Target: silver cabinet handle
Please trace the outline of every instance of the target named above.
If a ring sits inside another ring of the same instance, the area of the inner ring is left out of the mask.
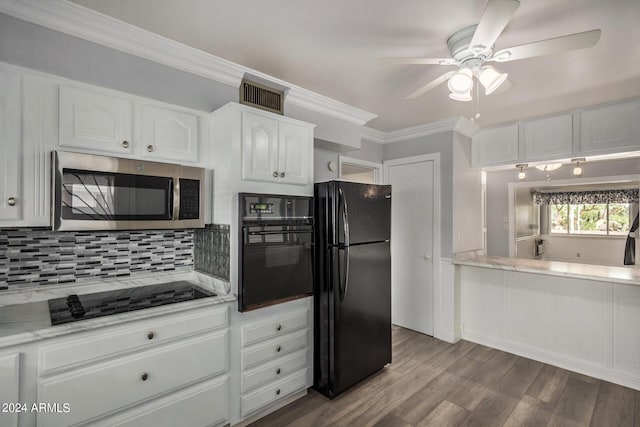
[[[276,369],[276,374],[279,375],[280,375],[281,371],[281,369],[279,368]]]
[[[274,171],[273,173],[273,177],[277,178],[279,175],[277,171]]]
[[[277,394],[275,395],[280,395],[281,391],[280,389],[277,389],[275,393]]]
[[[277,325],[276,329],[278,332],[282,330],[282,325]]]
[[[123,141],[122,141],[121,145],[124,149],[128,149],[130,144],[129,143],[129,142],[125,140]]]
[[[141,376],[141,380],[143,381],[147,381],[148,377],[149,379],[149,374],[146,372],[144,372]]]
[[[151,331],[149,331],[147,335],[147,337],[150,341],[151,340],[155,337],[155,332]]]
[[[281,178],[285,177],[285,172],[281,172],[280,175]]]
[[[146,149],[147,149],[148,152],[153,152],[154,150],[154,149],[153,145],[148,145]]]
[[[8,205],[11,206],[15,206],[16,203],[16,199],[13,197],[9,197],[7,201]]]
[[[276,349],[276,352],[280,352],[282,349],[280,345],[278,345]]]

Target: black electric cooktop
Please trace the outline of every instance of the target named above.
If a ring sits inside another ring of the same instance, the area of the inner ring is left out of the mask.
[[[217,295],[186,281],[177,281],[168,283],[115,290],[89,294],[77,295],[73,294],[66,297],[48,300],[52,326],[56,325],[115,314],[197,299]]]

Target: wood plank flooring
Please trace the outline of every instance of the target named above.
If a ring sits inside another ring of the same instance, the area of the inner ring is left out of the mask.
[[[309,395],[255,422],[250,426],[367,426],[386,427],[459,426],[617,426],[640,427],[640,391],[634,390],[469,342],[461,341],[453,345],[413,331],[393,326],[393,363],[331,401],[311,389]]]

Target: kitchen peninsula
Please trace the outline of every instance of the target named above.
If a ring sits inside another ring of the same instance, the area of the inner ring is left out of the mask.
[[[489,256],[466,253],[454,257],[459,296],[459,328],[461,338],[634,388],[640,388],[640,318],[640,270],[629,267],[617,267]]]

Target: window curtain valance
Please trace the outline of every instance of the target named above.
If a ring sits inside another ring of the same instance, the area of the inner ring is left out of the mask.
[[[637,203],[639,200],[639,189],[620,189],[618,190],[603,190],[581,191],[555,192],[534,192],[534,202],[539,205],[568,204],[591,204],[614,203]]]

